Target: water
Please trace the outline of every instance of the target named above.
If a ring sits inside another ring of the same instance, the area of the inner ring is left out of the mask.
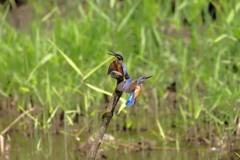
[[[142,159],[161,160],[189,160],[224,159],[239,159],[234,153],[227,152],[226,149],[221,151],[219,147],[215,150],[211,147],[207,145],[195,145],[189,142],[186,142],[186,145],[181,147],[179,152],[169,143],[162,142],[162,146],[157,149],[153,150],[130,151],[130,148],[122,148],[118,150],[111,147],[107,147],[107,145],[103,145],[100,147],[100,151],[97,156],[97,159],[103,160],[105,157],[109,160],[138,160]],[[48,135],[43,136],[44,138],[34,141],[34,138],[30,138],[25,136],[20,136],[13,138],[11,135],[11,148],[9,154],[11,160],[27,159],[28,160],[77,160],[86,159],[86,156],[79,152],[78,148],[80,143],[86,141],[82,139],[83,140],[78,141],[73,137],[68,137],[66,141],[64,138],[64,135],[58,134],[60,135],[46,136]],[[234,145],[240,146],[239,142]]]

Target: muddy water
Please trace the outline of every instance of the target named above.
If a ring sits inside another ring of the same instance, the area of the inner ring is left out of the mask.
[[[78,141],[72,137],[66,137],[62,134],[59,135],[54,135],[46,136],[48,135],[42,136],[45,138],[29,138],[25,136],[19,136],[16,138],[12,138],[11,143],[10,141],[11,147],[9,154],[11,160],[25,159],[30,160],[73,160],[71,159],[77,160],[86,159],[86,155],[85,155],[79,151],[79,144],[87,140],[81,139]],[[186,142],[186,146],[181,147],[180,151],[176,151],[176,147],[170,147],[176,144],[168,144],[161,141],[161,148],[153,150],[131,151],[127,148],[124,148],[120,150],[115,149],[104,146],[104,145],[100,148],[100,152],[98,154],[97,159],[102,160],[107,158],[109,160],[138,160],[142,159],[161,160],[195,160],[218,159],[238,159],[237,156],[226,151],[218,148],[214,151],[214,149],[206,145],[195,145],[187,143]],[[240,142],[234,144],[240,146]]]

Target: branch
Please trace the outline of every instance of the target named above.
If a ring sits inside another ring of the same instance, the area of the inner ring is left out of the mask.
[[[30,108],[29,110],[25,111],[23,112],[25,113],[23,113],[17,117],[14,121],[1,132],[0,135],[3,135],[4,134],[16,123],[24,116],[26,115],[24,114],[29,114],[27,113],[31,112],[37,108]]]
[[[114,111],[117,104],[122,94],[122,92],[115,89],[113,93],[109,103],[107,109],[102,116],[102,122],[99,129],[96,137],[93,143],[87,159],[88,160],[95,160],[95,159],[98,149],[100,146],[102,142],[103,137],[106,131],[108,125],[113,116]],[[116,86],[123,81],[123,77],[121,73],[116,71],[112,71],[110,74],[111,77],[116,79],[117,80],[117,84]]]

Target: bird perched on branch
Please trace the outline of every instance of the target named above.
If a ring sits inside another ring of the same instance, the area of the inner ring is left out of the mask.
[[[136,102],[136,100],[140,93],[142,89],[144,81],[153,76],[149,76],[145,77],[140,77],[139,79],[132,82],[131,78],[124,81],[119,84],[118,83],[117,90],[121,91],[125,91],[126,93],[130,93],[130,94],[126,103],[126,106],[131,106],[135,104]]]
[[[129,79],[130,79],[130,75],[128,74],[127,69],[123,61],[123,56],[121,54],[113,52],[114,51],[108,50],[112,52],[113,53],[108,53],[108,54],[116,57],[117,59],[117,61],[113,61],[109,66],[108,71],[108,75],[114,70],[119,72],[124,76],[126,80]]]

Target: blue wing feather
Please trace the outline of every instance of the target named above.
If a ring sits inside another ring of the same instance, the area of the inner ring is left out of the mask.
[[[132,80],[131,79],[127,79],[129,80],[126,80],[126,82],[124,86],[123,85],[123,89],[126,93],[130,93],[130,91],[128,91],[131,84],[132,84]]]
[[[132,81],[133,80],[130,79],[126,80],[122,82],[119,84],[118,83],[117,90],[121,91],[125,91],[126,93],[130,93],[131,92],[130,88],[131,90],[130,86],[131,88]]]
[[[126,102],[126,106],[130,106],[134,105],[135,99],[134,101],[135,93],[134,95],[135,90],[133,90],[130,94],[128,98],[128,101]]]

